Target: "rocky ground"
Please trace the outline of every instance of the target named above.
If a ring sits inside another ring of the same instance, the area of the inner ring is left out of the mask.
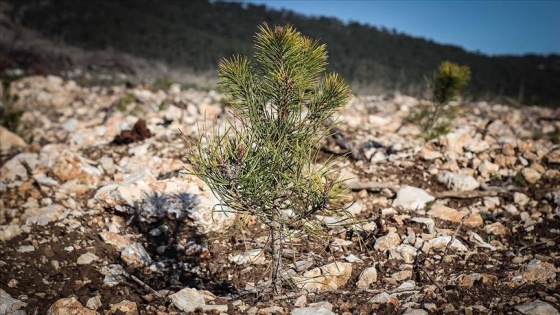
[[[24,112],[17,131],[23,138],[2,127],[0,147],[0,314],[442,314],[558,314],[560,265],[560,111],[535,107],[512,108],[484,103],[464,104],[462,116],[454,121],[454,131],[426,144],[417,126],[404,122],[410,112],[429,103],[405,96],[359,96],[340,112],[339,131],[323,145],[321,158],[347,153],[340,166],[349,188],[348,212],[337,217],[316,216],[326,230],[323,234],[287,231],[284,262],[285,295],[273,298],[261,288],[268,276],[267,236],[262,226],[250,218],[240,218],[229,212],[214,211],[219,202],[199,179],[189,174],[186,138],[195,139],[203,126],[220,125],[227,115],[219,94],[171,87],[168,92],[141,86],[86,87],[52,76],[34,76],[12,82],[9,89],[2,91],[5,105]]]

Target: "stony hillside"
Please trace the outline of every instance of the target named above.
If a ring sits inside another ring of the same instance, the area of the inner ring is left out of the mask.
[[[401,95],[356,97],[341,112],[337,133],[322,144],[320,162],[332,155],[346,155],[340,167],[350,191],[347,199],[348,213],[339,217],[316,216],[326,229],[323,235],[291,231],[286,242],[283,276],[287,283],[286,295],[273,298],[265,290],[268,273],[267,237],[261,226],[249,218],[237,218],[233,213],[212,211],[219,202],[200,180],[188,173],[187,140],[197,138],[203,128],[219,127],[228,114],[218,93],[182,89],[174,84],[167,92],[144,86],[83,87],[53,76],[21,78],[2,91],[4,105],[23,112],[16,131],[19,136],[2,127],[0,137],[0,314],[425,314],[560,314],[560,149],[558,142],[560,111],[534,107],[512,108],[483,102],[465,105],[461,117],[454,122],[454,131],[426,143],[417,126],[404,122],[411,111],[430,103]]]

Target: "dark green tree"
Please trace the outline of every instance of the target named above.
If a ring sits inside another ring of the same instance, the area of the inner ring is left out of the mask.
[[[219,83],[233,112],[233,119],[227,122],[229,127],[224,134],[201,137],[190,157],[196,173],[224,203],[235,211],[252,215],[268,227],[272,255],[271,274],[271,284],[275,294],[280,294],[282,287],[280,272],[282,265],[282,244],[287,226],[302,228],[309,217],[320,211],[326,212],[340,210],[334,202],[344,195],[344,190],[330,163],[320,166],[316,165],[318,142],[326,136],[333,124],[326,127],[325,123],[337,109],[346,104],[350,96],[349,88],[336,73],[324,75],[327,57],[325,45],[302,35],[291,26],[270,28],[265,24],[260,27],[255,37],[253,61],[240,55],[219,63]],[[281,215],[284,210],[289,210],[295,215],[288,217]]]

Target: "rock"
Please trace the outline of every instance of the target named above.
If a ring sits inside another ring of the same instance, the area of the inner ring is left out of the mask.
[[[443,154],[441,152],[437,151],[434,150],[426,146],[418,153],[418,157],[423,160],[429,161],[441,158],[443,157]]]
[[[423,246],[422,251],[427,252],[432,249],[444,250],[450,242],[452,238],[451,236],[439,236],[441,237],[434,238],[426,241]],[[456,237],[450,245],[449,244],[449,249],[460,251],[469,251]]]
[[[19,235],[21,235],[22,231],[19,225],[3,225],[1,226],[0,227],[0,241],[3,242],[7,241]]]
[[[479,166],[478,167],[479,174],[484,178],[489,178],[491,177],[498,172],[500,168],[499,165],[493,163],[487,160],[483,160]]]
[[[129,237],[123,236],[113,232],[108,231],[104,231],[99,234],[101,238],[104,242],[113,246],[118,250],[121,251],[127,246],[129,245],[131,241]]]
[[[23,245],[18,247],[17,251],[21,253],[33,252],[35,251],[35,247],[32,245]]]
[[[384,280],[392,284],[395,284],[400,282],[411,278],[412,276],[412,270],[408,269],[409,270],[404,270],[396,272],[392,274],[391,278],[385,278]]]
[[[158,181],[146,169],[127,177],[122,184],[110,184],[99,189],[94,197],[102,207],[132,215],[136,215],[139,220],[145,222],[156,222],[167,217],[173,217],[190,225],[194,225],[201,233],[222,232],[234,222],[235,215],[229,208],[222,206],[220,202],[203,182],[195,176],[188,176],[184,178],[175,178]]]
[[[70,298],[65,298],[57,300],[49,309],[47,312],[47,315],[97,315],[100,314],[85,307],[74,297],[68,297]]]
[[[495,284],[498,280],[498,278],[494,275],[488,274],[472,273],[470,274],[466,274],[461,277],[459,281],[459,286],[467,288],[474,286],[477,281],[480,281],[482,284],[487,285],[491,285]]]
[[[468,191],[477,189],[481,185],[473,177],[465,174],[448,172],[444,172],[437,176],[438,182],[444,184],[448,189],[456,191]]]
[[[206,302],[214,300],[216,297],[211,293],[207,291],[201,291],[191,288],[185,288],[169,296],[170,300],[177,308],[187,313],[194,312],[197,308],[201,308],[206,305]]]
[[[335,290],[345,285],[351,276],[352,270],[352,263],[335,262],[324,266],[315,268],[304,273],[303,276],[297,276],[292,278],[297,287],[303,290],[323,291],[326,290]]]
[[[445,135],[442,142],[445,146],[448,151],[454,153],[459,154],[463,153],[463,147],[472,142],[472,138],[465,130],[460,130],[455,132],[449,133]]]
[[[526,181],[531,184],[534,184],[540,180],[541,176],[541,174],[532,168],[528,167],[522,170],[521,173]]]
[[[319,302],[310,304],[308,307],[296,308],[292,310],[291,315],[333,315],[337,314],[332,311],[333,305],[330,303],[326,301],[322,302]]]
[[[263,249],[254,249],[242,254],[234,255],[230,254],[228,257],[229,261],[236,264],[240,265],[248,263],[249,264],[266,264],[267,262],[264,253]]]
[[[128,265],[134,268],[139,268],[145,266],[150,265],[152,261],[151,257],[149,255],[142,245],[142,244],[135,242],[127,245],[121,253],[121,259]]]
[[[383,251],[400,244],[401,242],[400,236],[396,233],[389,232],[388,234],[377,239],[373,248],[379,251]]]
[[[25,303],[17,299],[13,298],[6,292],[0,288],[0,314],[13,315],[26,315],[25,311],[20,309],[27,307],[27,303]]]
[[[487,141],[476,139],[470,139],[472,140],[468,140],[464,143],[463,148],[468,151],[475,153],[479,153],[486,150],[490,148],[490,146]]]
[[[360,275],[356,284],[357,287],[361,289],[367,289],[377,282],[377,271],[375,265],[374,267],[370,267],[365,269]]]
[[[407,308],[404,313],[401,314],[404,315],[428,315],[429,313],[422,309],[419,309]]]
[[[98,295],[95,296],[90,298],[86,303],[86,307],[92,310],[96,310],[102,306],[101,297]]]
[[[560,148],[555,150],[554,150],[546,155],[546,161],[551,164],[560,164]]]
[[[514,192],[513,196],[514,198],[514,203],[519,206],[525,206],[530,200],[528,196],[523,193],[518,192]]]
[[[521,274],[522,278],[529,282],[544,283],[554,280],[556,278],[557,268],[552,264],[547,262],[543,262],[537,259],[533,259],[523,268]]]
[[[531,302],[527,302],[523,304],[515,306],[515,309],[524,315],[560,315],[559,311],[554,308],[553,306],[548,303],[544,302],[540,300],[536,300]]]
[[[8,183],[13,182],[17,180],[25,181],[29,178],[24,164],[27,164],[31,170],[35,169],[39,163],[38,154],[34,153],[20,153],[12,158],[7,162],[0,168],[0,177],[3,181]]]
[[[399,207],[405,210],[414,211],[423,209],[427,203],[431,202],[436,199],[424,190],[416,187],[410,186],[405,186],[398,190],[397,195],[392,204],[393,207]]]
[[[411,219],[412,222],[420,223],[425,225],[429,233],[433,233],[435,228],[435,224],[434,220],[430,218],[420,217],[416,217]]]
[[[469,215],[469,211],[467,210],[460,211],[441,205],[433,205],[428,213],[431,216],[442,220],[460,223],[464,217],[468,216],[463,223],[467,227],[475,228],[483,225],[483,220],[478,211],[475,211]]]
[[[44,226],[51,222],[53,222],[57,220],[64,219],[69,212],[63,206],[56,204],[51,204],[51,205],[44,207],[39,208],[34,206],[28,208],[21,216],[21,220],[25,222],[26,225],[30,226],[36,224],[40,226]]]
[[[389,249],[389,258],[392,259],[403,260],[404,262],[409,264],[414,262],[417,254],[417,249],[414,247],[410,245],[406,244],[400,244],[400,245],[390,248]]]
[[[109,312],[105,313],[105,315],[138,315],[138,309],[136,303],[128,300],[124,300],[120,302],[115,304],[111,304]]]
[[[476,233],[472,231],[468,231],[469,237],[469,241],[473,243],[479,247],[481,247],[489,249],[492,251],[498,250],[497,249],[497,248],[483,240],[481,236]]]
[[[500,236],[504,236],[508,234],[509,233],[509,229],[505,227],[502,223],[498,222],[496,222],[485,226],[484,229],[486,233],[495,235]]]
[[[396,295],[385,293],[387,292],[382,292],[372,297],[369,301],[371,303],[380,304],[384,304],[389,303],[396,304],[400,303]]]
[[[79,258],[78,256],[77,263],[79,265],[85,265],[90,264],[94,261],[100,258],[95,255],[96,254],[91,253],[87,252],[89,253],[82,254]]]
[[[119,284],[125,281],[129,274],[124,270],[122,266],[117,264],[112,264],[110,265],[104,266],[100,269],[100,273],[105,276],[103,281],[105,285],[111,287]]]
[[[62,183],[76,179],[82,184],[96,186],[99,182],[103,173],[98,168],[88,164],[82,157],[77,154],[67,150],[64,150],[55,162],[53,166],[52,170],[56,178]]]
[[[27,146],[27,143],[20,137],[9,130],[0,125],[0,153],[6,154],[14,148],[21,148]]]

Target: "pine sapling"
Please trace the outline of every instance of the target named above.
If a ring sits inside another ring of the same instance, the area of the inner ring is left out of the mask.
[[[439,65],[438,69],[431,78],[427,80],[429,89],[432,96],[432,103],[428,108],[423,110],[408,117],[408,121],[419,124],[425,137],[429,140],[447,132],[451,122],[457,114],[457,108],[449,106],[449,102],[460,95],[461,90],[465,87],[470,78],[470,69],[466,66],[460,66],[454,63],[448,61],[444,61]]]
[[[196,173],[226,205],[237,212],[251,215],[267,227],[272,255],[270,280],[274,294],[280,294],[282,289],[281,269],[282,265],[282,244],[288,225],[292,228],[302,228],[307,220],[318,212],[338,211],[337,203],[346,193],[330,162],[318,167],[316,163],[319,142],[328,135],[334,124],[324,124],[340,107],[346,104],[350,96],[349,88],[337,74],[324,74],[327,57],[325,45],[302,35],[290,25],[272,28],[263,23],[255,37],[253,60],[243,56],[235,56],[219,63],[219,84],[232,111],[233,119],[226,121],[228,128],[222,134],[202,136],[189,157]]]

